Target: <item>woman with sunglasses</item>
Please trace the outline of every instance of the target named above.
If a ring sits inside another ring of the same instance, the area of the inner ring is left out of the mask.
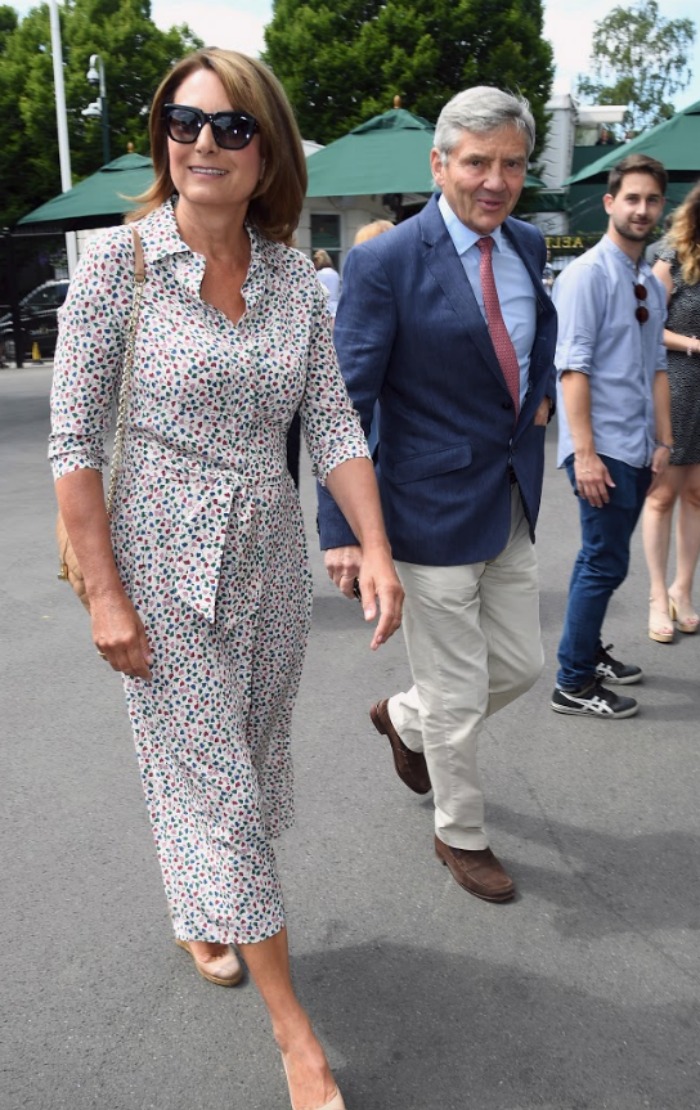
[[[287,245],[298,221],[306,185],[305,160],[293,115],[279,83],[261,63],[235,53],[206,48],[177,63],[156,92],[149,123],[156,179],[134,219],[144,250],[146,278],[138,327],[124,454],[111,521],[107,519],[102,490],[103,439],[118,381],[131,294],[134,249],[130,227],[111,229],[95,240],[79,263],[61,319],[53,385],[51,455],[59,504],[89,590],[94,644],[115,670],[122,672],[144,787],[177,942],[209,982],[232,987],[243,975],[234,945],[238,946],[268,1009],[296,1110],[342,1110],[344,1105],[317,1037],[292,988],[283,905],[271,841],[293,821],[290,722],[310,620],[312,589],[298,495],[285,464],[285,435],[298,408],[314,469],[341,506],[364,548],[360,585],[367,621],[381,614],[370,646],[377,648],[399,627],[402,593],[389,552],[364,435],[337,369],[325,297],[310,261]]]
[[[667,348],[673,442],[670,464],[647,498],[643,519],[644,548],[650,577],[650,607],[649,636],[657,642],[670,643],[674,637],[674,624],[680,633],[697,634],[700,618],[692,603],[693,580],[700,552],[700,187],[698,183],[674,213],[671,228],[659,251],[653,271],[667,289],[668,313],[663,342]],[[676,530],[676,570],[673,582],[667,589],[667,573],[672,519],[676,502],[679,506]]]

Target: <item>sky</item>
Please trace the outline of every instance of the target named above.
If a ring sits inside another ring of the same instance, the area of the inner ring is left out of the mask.
[[[186,22],[205,43],[256,55],[264,48],[263,29],[272,17],[272,0],[199,0],[194,4],[189,0],[151,0],[153,20],[163,29]],[[545,0],[545,20],[544,35],[553,43],[556,71],[553,93],[564,93],[574,91],[576,75],[587,70],[594,23],[604,17],[617,5],[615,0]],[[696,38],[690,60],[693,77],[691,85],[673,98],[676,109],[682,109],[700,99],[700,22],[696,0],[658,0],[661,17],[668,19],[690,17],[696,24]],[[14,6],[21,14],[34,6],[31,0],[15,0]],[[616,0],[622,6],[631,6],[632,0]]]
[[[189,0],[152,0],[152,15],[157,25],[163,27],[185,22],[208,44],[238,50],[256,55],[264,47],[263,28],[272,16],[272,0],[198,0],[194,6]],[[632,0],[545,0],[544,37],[552,41],[556,66],[554,93],[573,92],[577,75],[587,69],[594,23],[607,15],[616,5],[631,6]],[[692,83],[686,90],[674,98],[676,109],[681,109],[700,99],[700,22],[696,0],[659,0],[660,15],[667,19],[691,17],[696,24],[697,32],[691,59]]]

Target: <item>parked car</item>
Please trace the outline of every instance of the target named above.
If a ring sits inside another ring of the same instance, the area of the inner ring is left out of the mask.
[[[24,359],[31,359],[35,342],[40,359],[44,359],[53,357],[57,336],[57,312],[67,296],[69,280],[64,279],[47,281],[30,292],[20,301],[20,317],[22,332],[22,354]],[[4,354],[5,360],[15,361],[15,345],[11,314],[7,313],[0,318],[0,358]]]

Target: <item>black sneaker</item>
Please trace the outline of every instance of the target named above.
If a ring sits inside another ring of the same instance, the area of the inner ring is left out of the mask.
[[[585,689],[577,692],[570,692],[555,688],[551,701],[551,707],[555,712],[572,715],[591,716],[607,719],[631,717],[638,712],[639,705],[634,699],[620,696],[604,687],[598,680]]]
[[[640,682],[644,676],[642,670],[639,666],[625,664],[616,660],[609,654],[609,650],[614,646],[609,644],[604,648],[601,644],[596,653],[596,675],[597,679],[610,684],[628,685]]]

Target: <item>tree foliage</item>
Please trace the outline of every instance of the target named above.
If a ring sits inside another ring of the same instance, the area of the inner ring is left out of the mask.
[[[403,107],[434,122],[446,101],[461,89],[481,83],[523,93],[531,102],[537,123],[540,146],[545,134],[545,110],[553,75],[552,47],[542,38],[543,10],[541,0],[275,0],[272,20],[265,32],[265,59],[282,82],[294,106],[303,136],[325,144],[339,137],[358,124],[393,107],[394,95],[401,95]]]
[[[641,0],[637,5],[627,8],[618,5],[602,20],[595,24],[590,64],[593,76],[580,76],[577,85],[578,93],[592,103],[628,105],[626,129],[637,133],[671,117],[675,109],[669,98],[686,88],[693,76],[688,63],[690,50],[695,38],[695,24],[689,17],[670,20],[660,16],[657,0]]]
[[[91,54],[98,53],[104,61],[112,158],[125,153],[130,142],[137,152],[148,154],[148,110],[154,91],[167,70],[186,53],[202,45],[185,25],[161,32],[150,19],[150,0],[67,0],[59,10],[64,68],[64,79],[73,182],[97,170],[102,164],[101,121],[86,118],[80,113],[98,93],[86,80]],[[6,226],[61,191],[49,11],[47,4],[40,4],[19,21],[13,9],[0,6],[0,226]]]

